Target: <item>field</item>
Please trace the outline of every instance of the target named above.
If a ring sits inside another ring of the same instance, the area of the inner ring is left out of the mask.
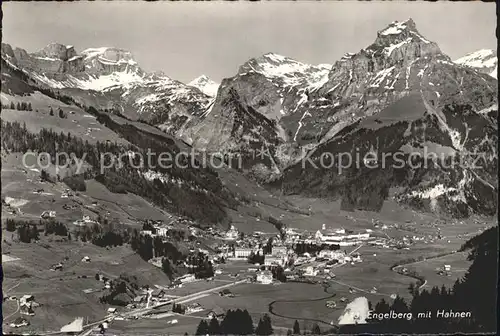
[[[90,143],[110,141],[120,143],[127,143],[127,141],[120,137],[115,133],[97,122],[96,118],[76,106],[68,105],[37,92],[31,95],[19,97],[17,96],[12,96],[2,93],[2,104],[7,104],[21,102],[31,103],[34,111],[22,111],[7,109],[2,109],[1,116],[2,120],[11,122],[16,121],[22,123],[26,123],[26,128],[31,132],[38,133],[42,128],[51,129],[55,132],[67,134],[69,132],[74,135],[88,141]],[[60,107],[68,118],[60,118],[57,111]],[[55,113],[51,117],[49,113],[51,107]]]
[[[68,186],[61,182],[50,183],[39,181],[41,168],[26,169],[22,164],[21,154],[8,154],[2,156],[2,197],[16,199],[21,206],[17,206],[16,218],[38,220],[42,212],[46,210],[56,210],[57,219],[70,225],[76,220],[85,215],[96,217],[97,213],[106,214],[113,218],[117,218],[122,224],[138,227],[138,219],[168,219],[170,215],[154,206],[139,196],[132,194],[114,194],[101,184],[93,180],[86,181],[87,191],[80,193],[75,191],[70,198],[61,198]],[[14,216],[2,209],[2,217],[10,217]],[[43,189],[43,193],[34,193],[39,189]],[[73,208],[64,209],[65,205]]]
[[[127,247],[101,248],[89,243],[75,242],[53,242],[50,237],[42,237],[40,242],[28,244],[10,242],[9,235],[4,233],[3,253],[20,259],[2,263],[5,276],[3,280],[4,295],[9,296],[13,295],[19,297],[25,294],[34,294],[35,301],[42,305],[34,310],[36,315],[28,318],[31,324],[38,332],[45,331],[54,331],[78,317],[82,316],[90,321],[102,318],[106,313],[108,305],[100,304],[98,300],[103,285],[94,278],[96,273],[102,274],[110,278],[115,278],[122,274],[138,277],[138,285],[155,285],[166,286],[171,282],[160,269],[144,261]],[[19,314],[8,316],[16,311],[16,302],[7,300],[3,305],[4,312],[4,331],[9,329],[5,324],[12,322]],[[60,262],[64,265],[62,271],[50,271],[51,266]],[[96,289],[95,293],[88,294],[83,293],[84,289]],[[87,263],[80,261],[85,256],[91,257],[91,262]]]
[[[425,288],[429,289],[434,286],[439,286],[444,285],[449,288],[453,287],[453,285],[458,278],[462,278],[471,264],[467,259],[468,252],[464,252],[462,253],[458,253],[411,264],[407,266],[408,270],[416,272],[423,275],[427,281]],[[451,267],[450,276],[442,275],[438,275],[436,269],[443,269],[444,265],[450,265]]]

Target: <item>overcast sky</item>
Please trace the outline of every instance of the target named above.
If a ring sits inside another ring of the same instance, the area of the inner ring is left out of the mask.
[[[376,37],[376,32],[395,20],[402,21],[412,17],[420,33],[440,46],[441,50],[454,59],[476,50],[485,48],[496,49],[496,26],[495,3],[467,2],[291,2],[250,2],[64,2],[45,3],[25,2],[7,2],[2,4],[3,14],[3,41],[31,52],[39,50],[51,42],[74,45],[78,52],[88,47],[113,46],[129,50],[145,71],[164,71],[168,76],[186,82],[204,73],[217,81],[235,74],[239,66],[249,59],[272,51],[308,63],[334,63],[346,52],[356,52],[372,43]]]

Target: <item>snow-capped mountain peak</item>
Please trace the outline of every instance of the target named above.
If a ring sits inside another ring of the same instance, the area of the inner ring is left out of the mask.
[[[305,86],[313,88],[318,87],[327,80],[328,74],[332,66],[327,64],[322,64],[318,66],[308,64],[300,62],[289,57],[270,52],[256,58],[253,58],[241,66],[238,73],[240,76],[252,73],[257,73],[262,75],[272,81],[277,81],[281,85],[286,87],[297,86]]]
[[[207,95],[213,97],[215,97],[220,84],[217,83],[212,80],[207,76],[205,75],[201,75],[190,82],[186,85],[197,88],[202,92]]]
[[[497,53],[495,50],[487,49],[483,49],[470,53],[454,61],[454,63],[474,68],[481,72],[486,73],[495,78],[497,78],[497,70],[498,62]]]
[[[413,20],[411,18],[407,20],[402,22],[397,21],[393,21],[389,26],[379,32],[380,35],[395,35],[400,34],[404,31],[407,30],[416,31],[416,26]]]
[[[414,22],[411,18],[403,22],[395,21],[390,24],[385,28],[377,32],[377,38],[375,41],[374,46],[385,47],[384,51],[387,56],[395,49],[407,44],[414,43],[422,44],[427,48],[436,45],[422,36],[417,29]],[[440,49],[436,47],[436,52],[440,53]]]

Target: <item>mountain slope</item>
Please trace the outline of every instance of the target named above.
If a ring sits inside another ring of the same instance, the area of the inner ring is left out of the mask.
[[[483,49],[475,52],[470,53],[454,61],[455,63],[473,68],[481,72],[488,74],[493,77],[497,79],[498,63],[497,53],[495,50],[487,49]]]
[[[116,115],[98,111],[95,108],[78,103],[72,98],[45,88],[39,88],[27,74],[6,61],[2,65],[2,78],[9,79],[2,83],[2,149],[11,152],[24,152],[31,150],[54,153],[56,144],[58,152],[79,153],[78,158],[84,157],[86,170],[77,172],[72,169],[59,171],[52,169],[47,173],[57,182],[66,178],[72,178],[74,174],[80,174],[86,181],[96,181],[118,196],[124,194],[132,194],[142,197],[156,207],[171,214],[188,217],[200,225],[225,225],[227,221],[226,207],[235,207],[237,203],[232,194],[223,185],[216,172],[209,167],[198,167],[195,159],[190,157],[184,143],[167,135],[151,126],[128,120]],[[169,154],[172,158],[181,152],[186,152],[182,169],[174,164],[161,166],[152,158],[152,164],[139,165],[130,158],[146,157],[148,152]],[[107,169],[103,168],[105,161],[99,153],[113,154],[122,158],[121,165],[112,165]],[[34,107],[32,111],[20,111],[10,109],[11,103],[14,107],[19,102],[28,103]]]
[[[104,47],[87,49],[78,54],[73,47],[54,43],[31,55],[21,48],[12,49],[10,45],[2,44],[2,58],[25,72],[37,85],[59,91],[73,98],[80,103],[119,114],[133,120],[140,120],[159,127],[171,134],[175,134],[180,129],[194,116],[202,113],[211,101],[211,96],[205,94],[197,88],[182,83],[172,79],[161,73],[147,73],[142,70],[129,51],[121,49]]]
[[[419,34],[412,19],[404,22],[395,22],[379,32],[374,43],[356,54],[348,54],[333,66],[328,82],[316,92],[301,112],[308,115],[301,121],[302,127],[314,132],[321,128],[330,130],[321,134],[320,145],[308,153],[305,160],[286,170],[281,180],[276,184],[291,193],[304,193],[317,196],[341,197],[345,208],[378,210],[392,187],[400,187],[395,197],[398,201],[417,208],[463,216],[474,212],[493,214],[496,210],[497,181],[494,174],[497,166],[496,140],[497,81],[489,76],[451,62],[448,56],[444,55],[436,44],[427,40]],[[393,165],[396,152],[407,162],[409,154],[422,153],[423,149],[438,156],[438,163],[415,169],[406,164],[396,169]],[[382,155],[389,155],[385,166],[369,167],[363,158],[368,153],[377,157],[367,162],[379,162]],[[478,168],[472,165],[472,153],[481,153],[482,166]],[[447,167],[443,163],[465,160],[466,164]],[[345,167],[348,162],[338,163],[343,156],[352,158],[354,163]],[[325,167],[316,167],[320,161],[329,158]]]
[[[281,122],[289,115],[294,114],[308,92],[318,89],[326,80],[330,65],[314,66],[302,63],[292,59],[272,53],[269,53],[250,60],[241,66],[234,77],[223,80],[214,102],[202,116],[191,124],[181,136],[196,148],[213,152],[233,153],[244,157],[243,170],[252,172],[265,179],[271,175],[278,174],[287,165],[297,149],[293,148],[293,133]],[[266,157],[258,163],[255,159],[257,152],[267,152]]]

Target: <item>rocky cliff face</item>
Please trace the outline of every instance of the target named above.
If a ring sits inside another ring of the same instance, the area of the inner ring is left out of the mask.
[[[200,118],[194,120],[181,135],[187,142],[192,143],[194,147],[212,152],[240,155],[244,158],[243,169],[260,178],[266,179],[281,172],[297,155],[299,151],[294,144],[292,129],[286,125],[286,117],[294,114],[310,92],[318,89],[327,79],[329,65],[312,66],[274,53],[268,53],[257,58],[253,58],[241,66],[234,77],[223,80],[214,102]],[[257,155],[261,157],[260,161],[256,160]]]
[[[330,140],[343,129],[363,119],[377,114],[407,96],[417,94],[431,106],[444,106],[450,103],[470,104],[476,111],[489,107],[493,102],[491,92],[495,90],[495,83],[481,75],[455,65],[447,55],[443,54],[436,43],[428,40],[419,33],[412,19],[402,22],[394,22],[377,33],[374,43],[357,53],[348,53],[332,66],[313,66],[304,64],[289,58],[270,53],[251,60],[241,66],[236,76],[224,81],[213,105],[199,118],[194,119],[194,124],[188,126],[182,136],[196,147],[210,151],[227,151],[231,153],[242,153],[246,157],[254,157],[256,148],[267,151],[266,161],[261,163],[272,173],[267,178],[272,178],[287,167],[303,157],[307,151]],[[246,166],[249,170],[256,162],[251,159]],[[232,131],[235,125],[239,125],[236,131]],[[243,124],[240,120],[249,120]],[[249,119],[249,114],[255,117]]]

